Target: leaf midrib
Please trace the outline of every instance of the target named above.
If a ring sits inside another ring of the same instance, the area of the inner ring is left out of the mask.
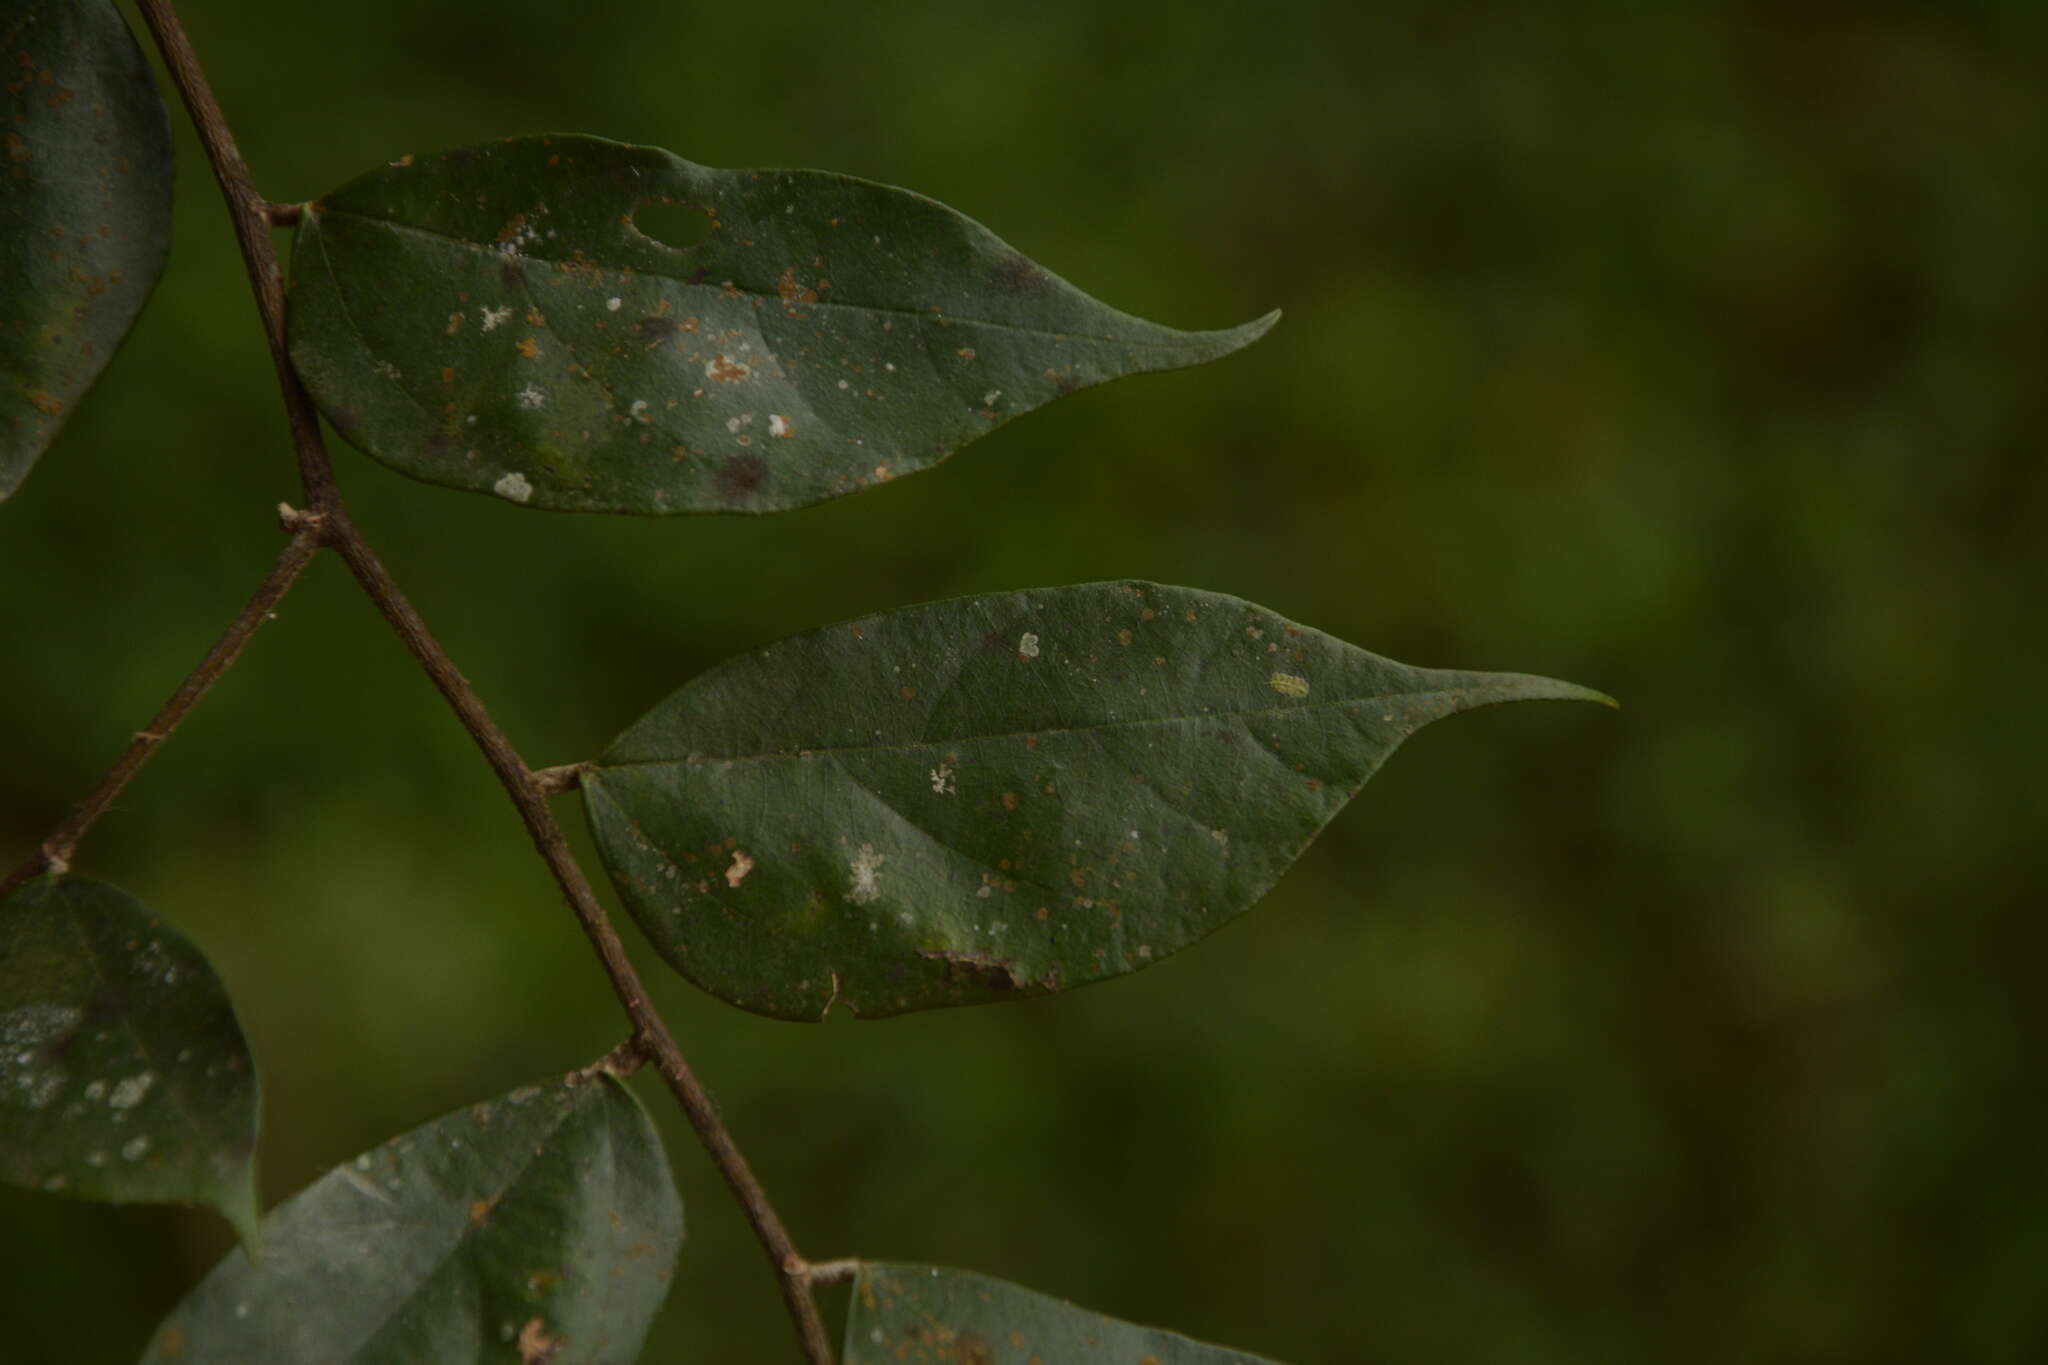
[[[1070,341],[1079,340],[1132,348],[1166,351],[1202,350],[1257,324],[1261,319],[1233,328],[1188,332],[1149,323],[1143,325],[1176,332],[1186,340],[1150,341],[1080,332],[1065,332],[979,318],[879,305],[821,300],[805,307],[904,317],[929,322],[941,317],[950,322],[1021,335]],[[543,261],[553,265],[566,263],[563,258],[526,250],[509,257],[483,244],[464,237],[396,219],[355,210],[330,207],[315,211],[309,204],[306,222],[317,229],[321,217],[354,218],[400,232],[417,234],[502,259]],[[663,270],[634,270],[633,275],[662,279],[683,289],[727,296],[723,282],[715,286],[691,281]],[[781,301],[780,296],[762,289],[733,286],[743,296]],[[616,267],[590,262],[609,275],[623,274]],[[1092,298],[1095,306],[1125,316]]]
[[[1472,689],[1444,688],[1423,691],[1371,694],[1328,701],[1309,701],[1290,706],[1210,711],[1125,720],[1109,720],[1093,724],[1048,727],[979,734],[939,736],[904,742],[832,746],[732,755],[703,754],[666,757],[597,761],[600,768],[618,768],[696,763],[730,763],[837,756],[851,754],[905,752],[936,745],[1087,733],[1204,720],[1244,720],[1273,717],[1395,699],[1425,699],[1460,695]]]

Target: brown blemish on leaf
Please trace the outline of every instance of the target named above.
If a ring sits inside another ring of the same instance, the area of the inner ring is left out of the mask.
[[[731,457],[721,467],[717,478],[721,493],[730,501],[737,501],[759,489],[766,480],[767,464],[759,456],[746,454]]]
[[[1015,811],[1018,807],[1019,801],[1016,793],[1007,791],[1001,795],[1001,803],[1007,811]]]
[[[947,977],[950,983],[958,985],[973,984],[998,992],[1007,992],[1017,989],[1020,984],[1010,963],[985,954],[937,949],[920,951],[920,956],[928,960],[941,961],[948,965]]]
[[[537,359],[539,354],[539,344],[536,338],[528,337],[519,342],[517,348],[520,355],[527,359]]]
[[[745,380],[751,372],[749,367],[743,363],[732,361],[724,353],[719,353],[705,365],[705,375],[716,382],[735,383]]]
[[[544,1320],[539,1315],[529,1319],[521,1329],[516,1344],[520,1354],[521,1365],[545,1365],[555,1359],[565,1344],[563,1340],[548,1334]]]
[[[778,296],[784,304],[815,304],[818,300],[817,290],[802,286],[797,279],[795,266],[785,268],[777,283]]]
[[[27,395],[31,404],[44,414],[50,416],[58,416],[64,412],[64,403],[59,399],[43,391],[30,391]]]
[[[469,1207],[469,1217],[472,1225],[482,1226],[497,1201],[496,1196],[474,1200]]]
[[[736,889],[755,866],[755,860],[742,850],[735,848],[732,854],[732,861],[725,873],[725,878],[729,887]]]

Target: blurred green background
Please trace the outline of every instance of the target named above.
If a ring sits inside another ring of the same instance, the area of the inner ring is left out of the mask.
[[[191,0],[186,18],[266,193],[307,199],[389,159],[517,132],[573,130],[659,144],[711,165],[818,165],[912,187],[951,203],[1108,302],[1187,328],[1287,310],[1271,337],[1222,365],[1089,390],[991,435],[936,471],[818,509],[759,520],[573,518],[413,484],[344,448],[335,455],[355,514],[533,764],[585,758],[672,687],[722,656],[823,621],[973,591],[1134,575],[1233,592],[1411,663],[1551,672],[1616,693],[1627,709],[1512,707],[1444,722],[1407,745],[1257,911],[1156,970],[1059,999],[866,1024],[780,1025],[718,1006],[645,959],[662,1005],[808,1252],[954,1263],[1291,1362],[2015,1361],[2048,1359],[2048,854],[2048,726],[2038,694],[2048,560],[2045,5],[2012,3],[1337,4],[764,6]],[[603,981],[478,755],[336,564],[325,561],[86,845],[79,867],[151,901],[208,949],[233,991],[267,1079],[266,1202],[405,1126],[600,1054],[622,1031]],[[279,409],[223,211],[185,129],[173,265],[131,342],[0,522],[0,862],[23,858],[197,659],[276,552],[273,505],[297,496]],[[122,1362],[227,1244],[218,1219],[177,1210],[111,1209],[0,1189],[0,1359]],[[793,1359],[769,1275],[709,1165],[655,1091],[692,1233],[648,1362]]]

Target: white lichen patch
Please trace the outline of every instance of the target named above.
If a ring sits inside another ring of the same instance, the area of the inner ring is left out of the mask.
[[[868,904],[879,898],[878,872],[886,860],[885,856],[875,850],[871,844],[861,844],[849,864],[850,883],[847,898],[852,904]]]
[[[488,332],[493,330],[510,319],[513,313],[513,309],[507,306],[499,308],[485,308],[482,312],[482,330]]]
[[[505,474],[494,483],[493,490],[498,495],[514,502],[524,504],[532,497],[533,487],[523,474],[513,471]]]
[[[932,790],[936,794],[956,794],[955,770],[950,764],[943,763],[929,772]]]
[[[124,1144],[121,1149],[121,1154],[123,1158],[131,1162],[138,1160],[146,1154],[151,1144],[151,1139],[145,1135],[138,1135]]]
[[[145,1071],[123,1079],[113,1085],[107,1099],[108,1107],[118,1111],[132,1108],[142,1100],[155,1083],[156,1078],[152,1072]]]
[[[1018,654],[1021,659],[1033,659],[1039,657],[1040,651],[1040,638],[1037,634],[1030,632],[1024,632],[1020,638],[1017,649]]]
[[[545,406],[547,399],[545,392],[534,385],[528,384],[520,390],[516,396],[520,407],[527,410],[537,410]]]
[[[984,394],[982,400],[983,405],[987,407],[993,407],[1002,396],[1002,391],[998,389],[993,389]]]
[[[18,1104],[31,1110],[40,1110],[52,1102],[68,1080],[68,1071],[45,1054],[47,1048],[75,1030],[82,1016],[77,1008],[35,1003],[0,1015],[0,1104]]]
[[[1275,691],[1287,696],[1299,698],[1305,697],[1309,694],[1310,686],[1306,679],[1298,676],[1274,671],[1268,678],[1268,685]]]
[[[616,312],[620,310],[622,306],[622,299],[618,297],[611,297],[606,300],[605,306],[607,311]]]
[[[769,434],[773,437],[787,439],[793,436],[793,425],[786,415],[770,413],[769,418]]]
[[[738,434],[742,427],[751,425],[753,421],[753,413],[745,413],[727,419],[725,426],[729,433]]]
[[[732,860],[724,875],[728,886],[736,889],[746,877],[755,868],[755,860],[743,850],[735,849],[732,855]]]
[[[648,414],[649,402],[643,399],[636,399],[629,406],[629,417],[633,420],[643,423],[651,422],[652,418]]]

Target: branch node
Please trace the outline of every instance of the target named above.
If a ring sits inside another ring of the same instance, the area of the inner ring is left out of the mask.
[[[61,847],[53,843],[45,843],[40,849],[43,859],[45,872],[54,876],[63,876],[70,871],[69,855],[72,850],[68,847]]]
[[[296,534],[302,531],[318,531],[324,529],[326,518],[322,512],[315,510],[302,510],[294,508],[288,503],[280,502],[277,507],[277,515],[280,528],[288,533]]]
[[[589,761],[528,771],[528,780],[533,790],[543,796],[558,795],[580,787],[583,773],[594,770],[596,765]]]
[[[591,1080],[602,1073],[621,1078],[634,1074],[646,1059],[646,1048],[637,1032],[626,1039],[604,1056],[587,1066],[570,1073],[568,1078],[572,1084]]]

